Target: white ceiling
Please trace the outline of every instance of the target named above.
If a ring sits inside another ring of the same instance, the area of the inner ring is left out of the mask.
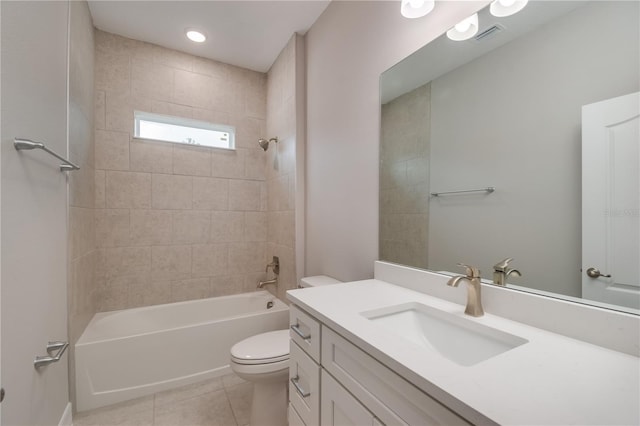
[[[205,1],[130,1],[88,0],[95,27],[104,31],[174,49],[257,71],[267,72],[294,32],[304,34],[329,4],[330,0],[270,1],[246,1],[242,0],[222,1],[213,0]],[[207,35],[207,41],[200,44],[193,43],[184,36],[187,28],[198,29]]]

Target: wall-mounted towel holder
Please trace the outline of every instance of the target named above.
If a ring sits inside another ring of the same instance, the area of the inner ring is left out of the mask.
[[[434,192],[430,194],[431,196],[436,197],[443,195],[454,194],[471,193],[482,192],[491,193],[495,191],[495,187],[486,187],[486,188],[467,190],[450,191],[440,192]]]

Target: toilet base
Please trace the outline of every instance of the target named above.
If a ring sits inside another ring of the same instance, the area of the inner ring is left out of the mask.
[[[254,382],[253,397],[251,408],[250,426],[287,426],[287,403],[288,399],[287,390],[288,392],[287,380],[282,381],[268,382]]]

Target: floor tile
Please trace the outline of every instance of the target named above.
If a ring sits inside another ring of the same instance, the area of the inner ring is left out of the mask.
[[[154,415],[153,410],[140,411],[142,412],[133,413],[125,417],[117,417],[117,418],[106,415],[98,415],[85,417],[79,420],[74,419],[73,426],[154,426]]]
[[[249,424],[252,398],[253,392],[253,384],[249,382],[247,382],[227,388],[226,390],[237,424],[241,426]]]
[[[74,426],[140,426],[153,425],[153,418],[154,400],[153,396],[149,396],[140,398],[84,412],[78,413],[74,416],[73,422]]]
[[[206,380],[189,385],[161,392],[155,394],[155,406],[157,407],[191,398],[215,391],[222,390],[223,388],[223,383],[221,378],[216,378],[214,379]]]
[[[225,388],[227,388],[235,386],[243,383],[247,383],[247,381],[241,378],[235,374],[233,373],[221,377]]]
[[[157,406],[154,413],[156,426],[237,426],[231,407],[224,390],[219,390],[185,400],[169,403],[162,406]]]

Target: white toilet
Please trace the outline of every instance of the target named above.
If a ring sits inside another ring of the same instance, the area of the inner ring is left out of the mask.
[[[289,369],[289,329],[268,332],[253,336],[236,343],[231,349],[231,368],[237,375],[246,380],[254,383],[250,422],[251,426],[287,426],[287,396]],[[313,287],[323,285],[341,283],[339,281],[327,276],[314,276],[301,279],[300,287]]]

